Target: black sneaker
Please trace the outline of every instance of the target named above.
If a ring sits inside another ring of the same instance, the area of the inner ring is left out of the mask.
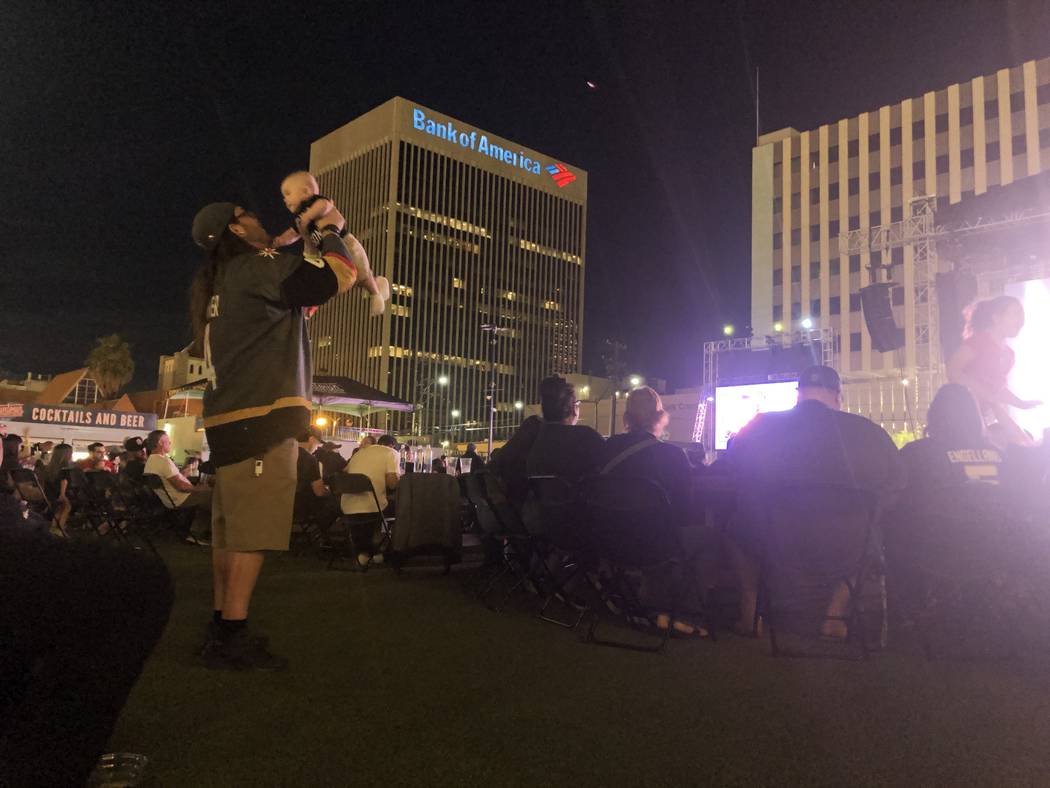
[[[214,621],[210,621],[207,626],[202,644],[194,654],[198,657],[204,657],[208,652],[222,643],[222,634],[221,627]],[[253,641],[265,648],[269,645],[269,636],[257,633],[250,636]]]
[[[288,663],[287,659],[271,654],[264,643],[257,637],[252,635],[245,627],[226,639],[212,645],[202,656],[202,663],[206,668],[216,670],[231,670],[246,671],[250,670],[273,671],[286,670]]]

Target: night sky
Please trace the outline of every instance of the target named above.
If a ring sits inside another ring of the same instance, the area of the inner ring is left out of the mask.
[[[137,362],[136,387],[154,386],[157,356],[186,344],[185,291],[199,255],[189,238],[190,219],[201,204],[226,198],[255,208],[273,233],[288,221],[277,191],[283,174],[307,166],[310,142],[397,94],[589,171],[589,200],[584,369],[599,372],[604,338],[626,341],[631,368],[684,386],[698,383],[702,341],[719,333],[722,323],[747,324],[751,148],[754,141],[754,68],[761,70],[761,131],[789,126],[804,130],[1050,52],[1050,2],[793,2],[469,3],[208,3],[205,11],[176,10],[176,4],[6,2],[0,35],[0,216],[4,242],[0,366],[6,371],[57,372],[80,365],[97,335],[118,331],[131,341]]]

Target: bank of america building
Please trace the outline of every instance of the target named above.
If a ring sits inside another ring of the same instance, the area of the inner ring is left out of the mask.
[[[1041,59],[974,78],[807,131],[788,128],[761,136],[753,152],[752,261],[752,328],[756,337],[794,331],[809,317],[818,329],[829,329],[835,338],[837,366],[847,380],[847,406],[889,426],[904,429],[909,403],[922,414],[939,377],[942,359],[929,353],[929,310],[924,310],[926,295],[917,285],[917,246],[905,243],[881,252],[846,246],[846,233],[873,229],[910,216],[914,197],[934,196],[938,211],[1050,169],[1050,59]],[[889,264],[893,315],[904,332],[904,348],[883,354],[874,349],[862,312],[860,289],[876,280],[872,265]],[[903,380],[922,381],[925,370],[927,383],[922,393],[901,385]]]
[[[357,288],[325,305],[311,322],[315,374],[347,376],[419,405],[415,417],[392,415],[388,428],[467,440],[485,435],[488,415],[485,398],[494,373],[498,437],[520,421],[516,403],[538,401],[538,383],[544,375],[579,371],[582,342],[587,176],[582,169],[402,98],[393,99],[311,144],[310,168],[323,190],[345,214],[349,228],[367,250],[375,274],[388,277],[394,294],[382,319],[368,316],[368,302]]]

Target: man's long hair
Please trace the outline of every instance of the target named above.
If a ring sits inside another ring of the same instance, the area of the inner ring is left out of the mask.
[[[221,266],[228,260],[243,254],[252,252],[254,248],[226,227],[217,245],[209,253],[195,274],[189,290],[190,326],[193,340],[191,350],[193,354],[199,356],[203,355],[203,341],[207,318],[208,305],[214,292],[216,276]]]

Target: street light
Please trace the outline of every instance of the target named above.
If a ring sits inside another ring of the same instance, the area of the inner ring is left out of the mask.
[[[322,416],[318,416],[314,422],[315,426],[321,428],[325,427],[328,423],[327,417]]]
[[[442,386],[448,385],[449,379],[447,375],[440,375],[437,380],[437,383]]]
[[[641,385],[642,380],[638,375],[634,375],[629,378],[629,382],[632,387],[636,387]]]
[[[773,326],[774,332],[779,333],[783,332],[783,323],[779,322],[775,322]]]
[[[723,325],[723,334],[728,337],[733,335],[735,332],[734,326],[730,324]]]
[[[585,385],[580,388],[580,393],[585,395],[589,393],[589,385]]]
[[[520,411],[524,408],[524,404],[523,402],[519,400],[520,401],[515,401],[514,405],[515,409]]]
[[[814,322],[811,318],[807,317],[801,321],[801,327],[806,330],[811,330],[814,326]]]
[[[459,418],[461,414],[461,411],[457,409],[453,409],[452,411],[451,409],[451,417],[454,419]]]

